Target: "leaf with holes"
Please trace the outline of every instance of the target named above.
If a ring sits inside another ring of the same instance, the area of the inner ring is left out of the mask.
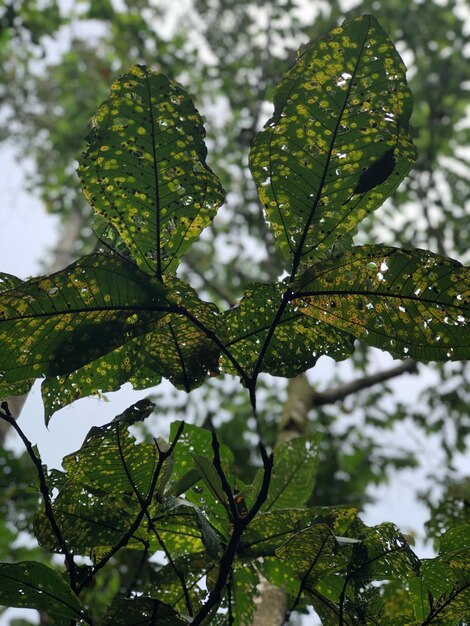
[[[207,151],[203,141],[204,131],[202,120],[187,93],[175,82],[142,66],[136,66],[112,85],[110,98],[102,103],[93,119],[93,129],[88,139],[89,147],[80,160],[78,172],[84,192],[93,209],[110,227],[99,227],[109,246],[114,249],[123,242],[141,269],[149,274],[161,277],[176,270],[181,256],[191,243],[212,220],[224,197],[220,182],[205,162]]]
[[[203,383],[209,371],[217,370],[220,353],[215,344],[200,327],[206,327],[210,332],[217,331],[217,336],[223,339],[224,331],[215,306],[200,300],[194,290],[185,283],[174,277],[167,277],[166,285],[172,288],[171,297],[180,313],[173,313],[165,316],[156,322],[152,330],[128,341],[123,345],[70,374],[48,378],[43,383],[42,392],[47,418],[60,408],[79,398],[101,391],[113,391],[129,381],[135,389],[144,389],[157,385],[164,375],[175,387],[189,391]],[[199,322],[199,327],[188,319],[188,315]]]
[[[156,599],[140,596],[142,597],[122,598],[118,598],[114,599],[107,613],[104,626],[142,626],[143,623],[156,623],[156,619],[159,626],[189,626],[190,620],[179,615],[174,608],[163,603]]]
[[[20,383],[45,375],[44,392],[47,415],[77,398],[101,391],[114,390],[129,379],[139,388],[151,387],[163,374],[177,386],[188,390],[202,383],[208,371],[217,367],[219,352],[214,340],[215,330],[223,337],[222,326],[215,306],[201,301],[190,287],[174,277],[168,277],[167,286],[139,270],[137,266],[112,255],[96,254],[83,258],[65,269],[50,276],[30,280],[0,294],[0,339],[2,346],[0,365],[3,386]]]
[[[194,468],[206,479],[200,481],[186,492],[185,497],[202,511],[213,526],[225,537],[229,537],[229,521],[227,496],[223,490],[220,480],[211,461],[214,457],[212,445],[212,433],[205,429],[186,423],[174,452],[174,470],[171,478],[176,484]],[[236,483],[233,453],[224,445],[220,445],[221,466],[230,487],[233,491]],[[173,422],[170,431],[170,440],[174,437],[181,422]],[[204,467],[201,462],[201,458],[205,458]],[[214,471],[208,469],[210,464]]]
[[[400,358],[408,356],[424,361],[442,361],[470,358],[470,269],[457,262],[422,250],[401,250],[389,247],[371,245],[354,248],[342,255],[321,263],[306,271],[302,277],[292,285],[294,302],[304,313],[350,333],[370,345],[383,349]]]
[[[260,198],[276,236],[278,245],[284,257],[293,261],[295,273],[300,262],[308,264],[334,244],[341,236],[350,231],[369,213],[381,205],[393,192],[411,168],[416,156],[408,128],[408,122],[411,112],[411,95],[406,83],[404,65],[393,44],[372,15],[349,20],[303,51],[294,66],[285,76],[277,88],[274,100],[274,114],[256,138],[250,156],[250,166],[258,188]]]
[[[288,304],[278,320],[277,315],[287,285],[279,284],[255,284],[245,290],[244,296],[239,305],[229,310],[225,315],[227,330],[226,346],[246,373],[250,376],[257,365],[262,347],[274,322],[275,329],[266,352],[259,363],[260,371],[279,376],[292,377],[314,366],[319,357],[325,354],[339,361],[352,355],[354,338],[348,333],[332,327],[320,320],[315,320],[304,314],[297,305]],[[224,371],[234,374],[239,372],[224,355],[221,361]]]
[[[470,525],[462,525],[450,529],[439,539],[439,553],[437,557],[423,560],[418,577],[413,578],[409,582],[410,595],[413,603],[416,619],[424,623],[441,623],[457,625],[465,622],[470,604]]]

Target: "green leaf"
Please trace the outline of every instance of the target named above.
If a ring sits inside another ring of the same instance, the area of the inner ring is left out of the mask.
[[[30,561],[24,561],[19,563],[0,563],[0,604],[9,607],[21,607],[47,611],[51,617],[60,617],[72,620],[79,620],[85,617],[84,607],[59,573],[41,563]]]
[[[137,443],[134,436],[130,435],[127,423],[114,421],[103,426],[91,428],[79,450],[64,457],[62,464],[65,470],[73,480],[92,492],[113,495],[133,495],[137,494],[144,500],[147,496],[151,486],[158,460],[158,452],[155,445],[145,442]]]
[[[320,263],[310,269],[293,285],[293,302],[306,314],[349,332],[368,344],[388,351],[397,358],[411,357],[424,361],[465,359],[470,357],[470,270],[457,262],[422,250],[403,250],[381,246],[368,245],[355,248],[334,259]]]
[[[340,507],[315,507],[308,509],[295,509],[275,510],[259,513],[250,524],[244,533],[240,543],[239,554],[244,557],[274,556],[277,549],[295,534],[314,524],[329,524],[334,530],[339,529],[342,533],[349,527],[358,512],[354,509],[344,509]]]
[[[287,73],[277,88],[274,100],[274,115],[255,139],[250,156],[250,164],[267,217],[273,227],[278,245],[285,258],[294,260],[294,270],[299,262],[309,263],[333,245],[337,239],[352,229],[392,193],[411,168],[417,154],[407,128],[411,110],[411,95],[406,84],[405,67],[393,44],[373,17],[367,15],[346,21],[317,42],[306,47],[291,70]]]
[[[462,525],[449,530],[439,540],[439,554],[436,558],[423,560],[419,576],[412,579],[409,584],[410,594],[413,604],[416,619],[431,624],[445,624],[451,626],[456,626],[466,621],[470,604],[470,525]]]
[[[125,343],[134,337],[145,333],[156,321],[176,307],[170,304],[167,298],[168,292],[160,282],[147,276],[134,265],[107,255],[95,254],[83,258],[63,270],[48,277],[38,277],[22,284],[0,295],[0,340],[2,347],[0,358],[0,370],[7,381],[14,382],[42,376],[67,374]]]
[[[167,489],[165,493],[165,497],[169,497],[171,496],[176,497],[182,494],[191,488],[195,484],[201,480],[201,476],[198,470],[191,468],[187,473],[180,477],[177,481],[172,483]]]
[[[295,534],[286,541],[281,547],[276,550],[276,556],[288,562],[301,580],[303,587],[325,573],[331,573],[344,570],[348,562],[348,554],[346,550],[340,551],[335,537],[329,528],[322,524],[315,524]]]
[[[200,510],[196,508],[196,513],[200,528],[202,540],[208,556],[216,561],[223,555],[223,550],[221,542],[217,534]]]
[[[175,82],[142,66],[136,66],[112,85],[110,98],[102,103],[93,119],[93,129],[88,139],[89,147],[80,160],[78,172],[84,192],[94,211],[105,219],[116,230],[142,270],[158,277],[175,271],[181,256],[191,243],[210,222],[225,197],[218,179],[205,163],[206,153],[202,120],[186,92]]]
[[[231,612],[234,620],[233,622],[234,626],[250,626],[252,623],[253,614],[256,605],[254,601],[259,592],[257,588],[260,581],[258,571],[254,563],[250,562],[237,562],[232,571],[230,580],[231,601],[232,599]]]
[[[316,435],[297,437],[282,444],[275,449],[273,470],[267,498],[262,507],[263,512],[275,509],[302,508],[310,498],[315,485],[315,476],[318,463],[318,452],[321,436]],[[258,472],[254,483],[255,487],[255,493],[258,493],[262,480],[262,472]]]
[[[157,541],[153,540],[151,547],[155,550],[162,549],[162,541],[174,559],[184,555],[195,554],[203,552],[205,548],[201,530],[201,523],[200,516],[196,508],[193,504],[181,499],[170,499],[170,501],[166,500],[159,506],[152,521],[158,533]]]
[[[227,496],[223,489],[221,480],[212,462],[209,458],[196,454],[192,454],[195,465],[203,480],[209,488],[213,496],[227,507],[228,507],[228,501]]]
[[[152,597],[156,598],[184,614],[195,613],[203,603],[206,593],[198,584],[205,576],[210,575],[217,565],[208,558],[205,552],[193,554],[186,554],[159,568],[153,574],[150,581]]]
[[[115,600],[110,608],[106,617],[105,626],[143,626],[143,624],[158,624],[158,626],[187,626],[190,622],[190,620],[178,614],[174,608],[154,599],[145,597],[136,597],[134,598],[120,598]]]
[[[174,469],[172,477],[175,483],[192,469],[200,470],[193,456],[198,455],[209,459],[213,457],[212,440],[211,431],[186,423],[174,452]],[[201,481],[185,492],[185,497],[199,508],[213,527],[217,529],[223,536],[227,537],[229,530],[229,521],[228,512],[224,504],[227,500],[223,491],[223,500],[216,496],[212,486],[208,486],[207,482]],[[225,445],[220,445],[220,452],[222,468],[232,491],[236,482],[234,471],[234,461],[232,453]],[[180,423],[173,421],[170,431],[170,441],[175,435]]]
[[[395,579],[401,580],[410,578],[416,574],[419,568],[419,560],[409,546],[401,533],[390,523],[384,523],[371,528],[365,528],[357,538],[362,540],[353,546],[353,556],[350,568],[349,577],[363,583],[364,579],[377,581]]]
[[[94,254],[83,258],[60,272],[28,281],[0,295],[0,339],[3,347],[0,357],[0,367],[6,384],[44,375],[48,377],[42,387],[47,416],[78,398],[102,391],[116,390],[128,380],[138,389],[156,385],[164,374],[174,385],[187,391],[203,383],[208,371],[218,368],[219,350],[206,333],[216,333],[223,341],[223,328],[215,306],[200,300],[194,290],[185,283],[173,277],[167,277],[167,286],[142,272],[134,265],[112,255]]]
[[[319,357],[325,354],[339,361],[352,355],[354,338],[349,334],[330,326],[322,321],[314,320],[301,312],[299,306],[288,304],[284,312],[278,321],[260,370],[278,376],[292,377],[314,366]],[[239,305],[229,310],[225,315],[227,327],[227,347],[247,374],[251,374],[257,362],[260,350],[274,321],[287,286],[281,284],[256,284],[245,290],[245,294]],[[224,355],[221,360],[224,371],[233,374],[239,374],[232,364]]]

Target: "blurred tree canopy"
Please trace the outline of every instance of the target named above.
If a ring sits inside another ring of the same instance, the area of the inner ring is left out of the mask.
[[[467,71],[470,53],[470,25],[466,1],[433,2],[364,0],[358,3],[287,0],[265,2],[217,0],[189,0],[185,2],[138,0],[84,0],[70,4],[56,0],[5,0],[0,10],[0,107],[3,122],[0,139],[13,141],[19,162],[27,159],[32,171],[27,183],[30,191],[41,198],[47,211],[61,215],[64,237],[73,222],[75,244],[72,257],[98,246],[89,227],[91,212],[81,193],[75,171],[77,157],[85,146],[83,130],[114,79],[135,63],[144,63],[191,88],[198,109],[207,117],[206,127],[211,166],[230,192],[217,219],[185,257],[180,275],[216,302],[232,307],[250,282],[278,279],[282,266],[270,232],[266,231],[256,190],[248,170],[248,153],[253,137],[271,114],[273,88],[290,65],[300,44],[313,40],[348,17],[368,13],[375,15],[396,45],[408,68],[408,82],[415,99],[411,126],[419,157],[410,175],[380,211],[367,217],[356,242],[371,241],[426,248],[468,262],[470,245],[468,210],[470,186],[469,123],[470,83]],[[381,365],[384,375],[377,377],[377,353],[360,346],[347,367],[339,365],[322,371],[322,363],[294,384],[263,376],[260,411],[264,435],[272,444],[288,431],[323,433],[316,490],[311,499],[318,505],[365,505],[370,485],[383,483],[393,470],[417,465],[411,446],[393,447],[387,434],[399,422],[413,420],[424,448],[428,434],[439,438],[448,467],[439,473],[451,482],[456,453],[465,451],[470,429],[470,381],[465,363],[437,365]],[[253,479],[256,469],[251,446],[252,427],[249,402],[228,379],[217,379],[188,397],[156,395],[160,410],[176,418],[190,416],[200,425],[218,424],[222,441],[230,442],[243,480]],[[421,398],[416,406],[394,396],[390,381],[400,375],[424,373]],[[456,505],[446,507],[446,517],[435,503],[428,533],[432,537],[453,525],[452,511],[462,510]],[[4,520],[23,519],[19,529],[27,528],[28,518],[14,507],[0,510]],[[27,493],[22,466],[18,464],[17,494]],[[301,399],[304,415],[297,421],[296,407]],[[455,500],[463,490],[448,491]]]

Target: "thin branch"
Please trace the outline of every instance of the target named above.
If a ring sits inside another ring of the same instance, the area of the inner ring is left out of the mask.
[[[40,491],[43,498],[45,513],[55,537],[64,555],[70,580],[70,586],[74,593],[77,593],[77,571],[73,556],[69,549],[54,515],[50,494],[41,460],[36,454],[31,443],[21,429],[11,414],[7,402],[1,402],[0,418],[6,421],[17,433],[21,439],[33,464],[35,465],[40,485]]]
[[[144,505],[139,512],[131,526],[122,536],[118,543],[111,549],[109,553],[105,556],[95,565],[90,573],[78,588],[80,592],[96,574],[100,570],[106,565],[109,561],[122,547],[126,546],[132,536],[137,530],[151,503],[158,479],[164,462],[171,455],[176,444],[184,429],[184,422],[181,423],[172,443],[167,451],[163,451],[157,446],[159,452],[159,456],[156,468],[153,475],[149,491],[144,501]]]
[[[377,384],[385,382],[406,372],[411,373],[417,372],[417,362],[412,359],[409,359],[396,366],[386,370],[360,378],[335,388],[322,392],[313,392],[311,400],[312,407],[317,407],[335,403],[343,400],[348,396],[373,386]]]
[[[219,605],[221,601],[223,592],[226,586],[232,569],[232,565],[235,558],[238,546],[244,531],[261,508],[262,504],[266,501],[272,473],[273,462],[273,458],[272,454],[268,456],[262,442],[260,442],[260,452],[263,460],[264,472],[263,481],[255,502],[252,507],[244,517],[240,517],[237,512],[236,516],[233,520],[233,530],[227,547],[219,562],[219,574],[214,587],[210,593],[207,600],[196,615],[191,623],[191,626],[200,626],[213,609]],[[251,381],[250,394],[252,401],[252,406],[256,406],[253,389],[255,384]]]
[[[216,434],[213,430],[212,435],[212,447],[214,455],[213,460],[213,465],[221,481],[223,490],[227,497],[230,510],[231,517],[234,524],[239,520],[239,516],[233,495],[233,494],[222,467],[220,453],[220,445]]]

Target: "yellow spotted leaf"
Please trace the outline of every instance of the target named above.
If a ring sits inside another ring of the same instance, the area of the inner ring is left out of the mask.
[[[203,140],[204,130],[201,118],[187,93],[175,82],[142,66],[135,65],[112,85],[110,97],[102,103],[93,119],[93,129],[88,139],[90,145],[81,158],[78,170],[84,192],[95,213],[100,217],[100,231],[103,232],[103,222],[109,224],[107,242],[114,250],[119,248],[119,237],[143,271],[161,278],[163,274],[174,273],[182,255],[191,243],[212,220],[224,197],[220,181],[205,163],[207,151]]]
[[[41,277],[24,282],[0,294],[0,371],[2,392],[7,392],[31,379],[46,376],[43,391],[48,418],[56,410],[78,398],[103,391],[114,390],[129,380],[138,388],[145,388],[158,383],[163,375],[177,386],[188,391],[203,382],[209,370],[217,369],[219,351],[213,340],[215,332],[223,338],[222,328],[215,306],[201,301],[190,287],[174,277],[167,277],[166,285],[142,272],[137,266],[113,255],[95,254],[83,258],[67,268],[48,277]]]
[[[325,354],[339,361],[352,355],[354,338],[349,334],[304,314],[296,303],[287,305],[281,317],[277,320],[277,313],[286,289],[286,284],[256,284],[247,288],[239,305],[228,311],[225,316],[227,336],[226,346],[247,374],[251,375],[256,367],[262,347],[274,322],[275,328],[259,370],[278,376],[292,377],[314,366],[319,357]],[[238,373],[229,359],[223,356],[221,361],[224,371],[234,374]]]
[[[383,202],[394,191],[410,169],[417,155],[408,130],[408,122],[411,112],[411,95],[406,83],[405,67],[392,42],[372,16],[362,16],[348,21],[302,51],[296,63],[277,87],[274,100],[274,114],[255,139],[250,156],[250,164],[267,217],[272,226],[280,249],[285,258],[293,261],[294,275],[301,263],[310,264]]]
[[[293,290],[292,301],[307,315],[350,333],[368,344],[387,351],[399,358],[410,357],[423,361],[442,361],[467,359],[470,355],[470,269],[455,261],[421,250],[403,250],[382,246],[369,245],[353,248],[344,254],[318,264],[305,272],[301,278],[291,286]]]

